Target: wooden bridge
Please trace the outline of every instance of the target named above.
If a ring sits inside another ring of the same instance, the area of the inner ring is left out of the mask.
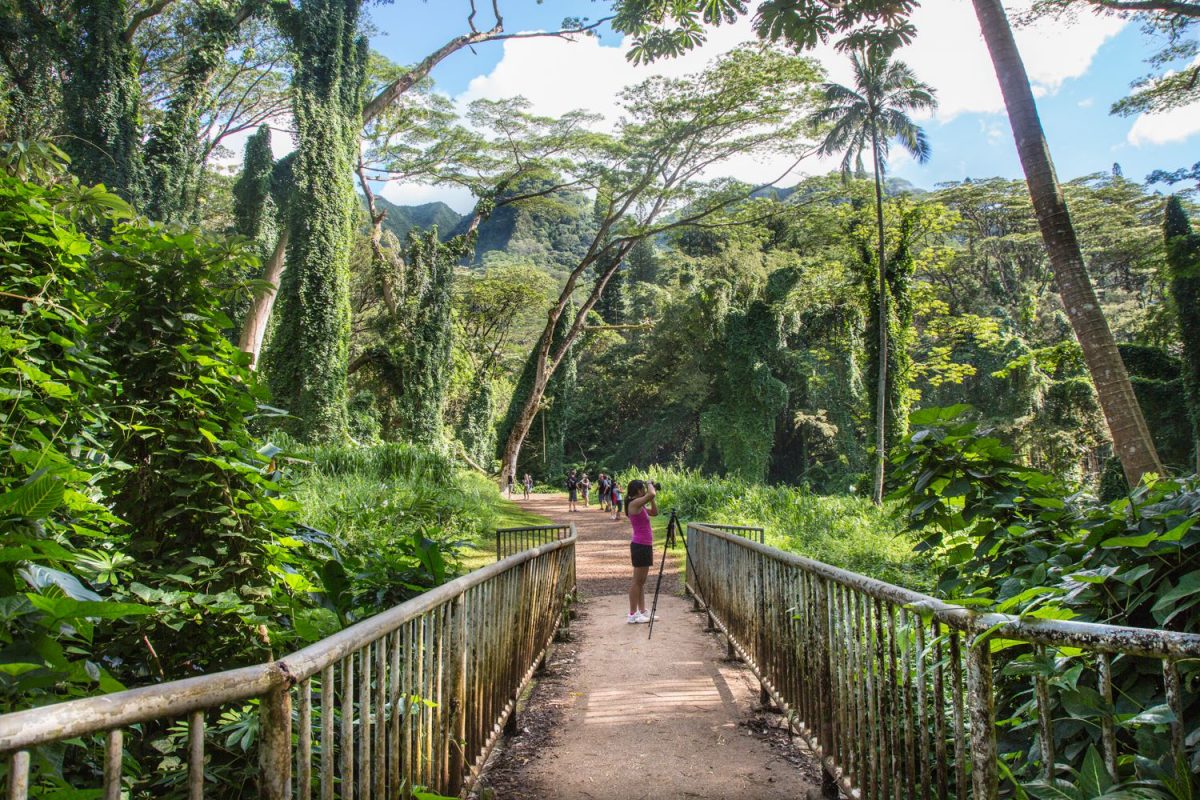
[[[30,797],[31,751],[66,739],[96,746],[104,764],[100,797],[121,800],[128,754],[124,732],[142,725],[186,724],[187,777],[177,794],[192,799],[226,796],[205,781],[206,725],[221,709],[258,702],[258,792],[266,800],[372,800],[407,797],[418,787],[450,795],[465,793],[478,779],[492,747],[515,716],[516,703],[555,638],[566,631],[575,587],[575,526],[550,526],[499,531],[497,561],[275,662],[0,716],[0,753],[7,759],[9,800]],[[1137,659],[1161,676],[1162,698],[1169,712],[1146,724],[1166,724],[1172,751],[1186,763],[1183,696],[1178,661],[1200,657],[1200,635],[979,613],[769,547],[758,529],[693,523],[686,528],[687,588],[696,609],[761,681],[762,694],[783,709],[793,730],[807,741],[822,765],[825,794],[884,800],[996,798],[999,780],[993,652],[1016,645],[1042,656],[1070,652],[1094,666],[1104,764],[1112,775],[1124,755],[1113,705],[1112,659]],[[1053,708],[1046,671],[1035,671],[1027,679],[1032,700],[1014,712],[1019,717],[1007,736],[1023,736],[1048,777],[1054,772]]]

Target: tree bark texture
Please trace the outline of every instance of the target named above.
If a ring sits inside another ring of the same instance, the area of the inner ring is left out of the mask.
[[[1061,188],[1058,182],[1026,72],[1000,0],[972,0],[1001,87],[1019,155],[1042,236],[1064,306],[1081,348],[1127,481],[1134,486],[1146,472],[1162,472],[1162,468],[1127,373],[1089,277]]]
[[[888,291],[884,230],[882,186],[882,170],[877,131],[873,124],[872,129],[872,146],[875,187],[877,235],[878,281],[879,347],[876,411],[876,446],[874,480],[872,498],[876,505],[882,505],[886,459],[886,423],[888,339]]]

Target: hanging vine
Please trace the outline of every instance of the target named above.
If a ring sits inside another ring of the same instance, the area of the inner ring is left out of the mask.
[[[140,96],[136,52],[130,39],[126,36],[129,4],[126,0],[80,0],[74,22],[77,33],[68,61],[69,75],[63,86],[64,128],[63,148],[71,157],[71,170],[85,185],[102,184],[137,206],[145,195],[145,173],[141,143]]]

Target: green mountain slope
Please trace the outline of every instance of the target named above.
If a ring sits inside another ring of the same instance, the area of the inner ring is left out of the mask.
[[[584,254],[594,229],[590,199],[583,192],[557,191],[544,197],[514,205],[501,206],[479,227],[474,263],[482,263],[489,252],[497,251],[531,260],[534,264],[556,270],[572,268]],[[384,228],[402,240],[411,229],[427,230],[435,224],[443,241],[465,230],[470,218],[459,214],[442,202],[411,206],[393,204],[382,198],[377,198],[378,209],[386,212]]]
[[[411,229],[427,230],[436,224],[440,236],[443,240],[450,237],[463,217],[441,201],[412,206],[394,204],[381,197],[376,197],[376,203],[379,210],[386,212],[383,224],[385,229],[402,241]]]

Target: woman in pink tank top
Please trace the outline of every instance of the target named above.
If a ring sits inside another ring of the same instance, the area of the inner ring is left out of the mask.
[[[629,615],[627,619],[628,624],[648,623],[651,619],[645,604],[644,588],[649,569],[653,562],[653,535],[650,517],[657,515],[656,488],[652,482],[634,480],[629,483],[626,494],[625,511],[631,523],[632,532],[630,548],[633,571],[633,579],[629,591]]]

